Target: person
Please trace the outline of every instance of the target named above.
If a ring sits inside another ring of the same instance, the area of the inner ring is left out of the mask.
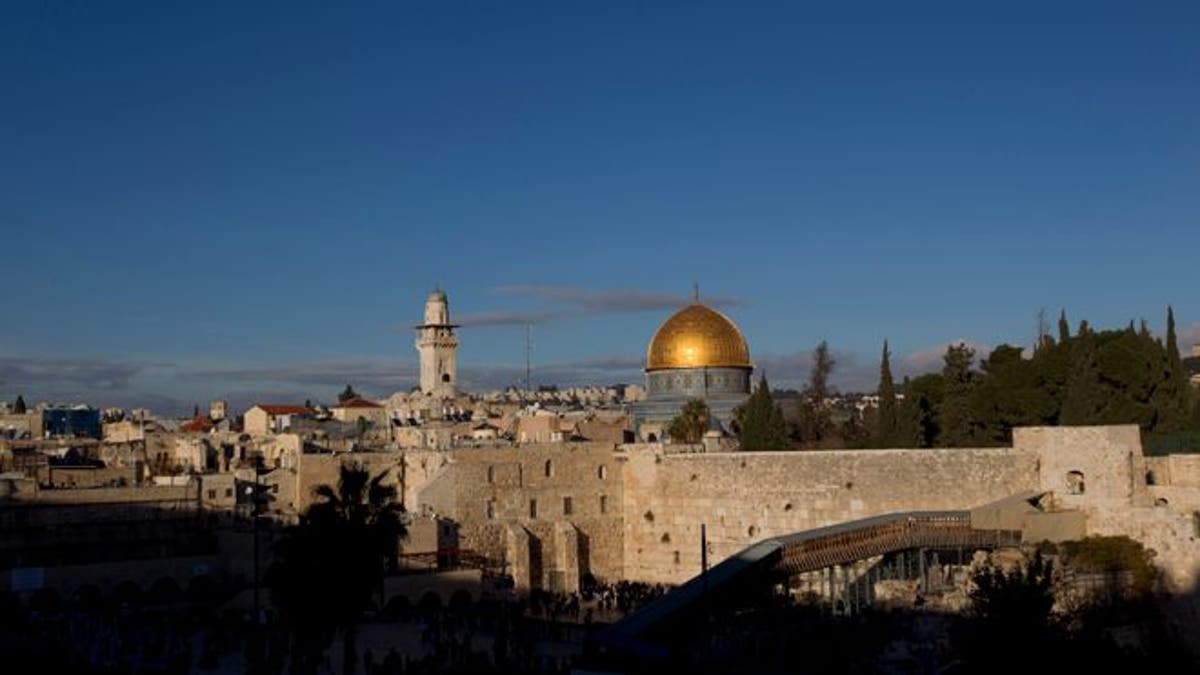
[[[363,667],[365,675],[373,675],[375,666],[373,653],[369,646],[365,648],[363,655]]]

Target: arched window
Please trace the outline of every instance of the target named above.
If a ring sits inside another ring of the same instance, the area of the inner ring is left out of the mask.
[[[1085,493],[1085,478],[1083,472],[1074,470],[1067,473],[1066,477],[1067,489],[1067,494],[1077,495],[1081,495]]]
[[[495,518],[495,505],[494,500],[488,500],[486,507],[486,516],[489,520]]]
[[[547,459],[544,465],[544,477],[553,477],[553,469],[551,460]]]
[[[494,466],[488,466],[487,473],[487,479],[488,483],[493,483],[495,478],[495,473]]]
[[[597,473],[599,480],[605,480],[607,475],[607,470],[606,465],[599,465]]]
[[[1147,471],[1145,475],[1145,481],[1146,485],[1157,485],[1157,477],[1153,471]]]

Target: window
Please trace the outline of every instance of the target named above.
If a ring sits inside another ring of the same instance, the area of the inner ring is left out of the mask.
[[[573,511],[573,502],[572,497],[566,496],[568,497],[563,497],[563,513],[566,517],[572,515]]]
[[[1084,474],[1079,471],[1071,471],[1066,474],[1067,493],[1074,495],[1081,495],[1085,493],[1085,481]]]
[[[228,498],[232,498],[233,496],[233,488],[226,488],[225,491],[225,497]]]
[[[495,518],[495,507],[494,500],[488,500],[486,507],[486,516],[489,520]]]
[[[544,477],[552,477],[553,473],[553,469],[551,460],[545,460],[544,469]]]
[[[494,466],[489,466],[487,470],[487,479],[488,483],[493,483],[495,478],[495,473]]]
[[[680,564],[680,553],[677,549],[675,552],[674,550],[674,564],[677,564],[676,565]]]
[[[1145,481],[1146,485],[1157,485],[1157,479],[1155,473],[1152,471],[1147,471],[1145,475]]]
[[[599,480],[605,480],[607,475],[607,470],[605,465],[599,465],[597,473]]]
[[[209,489],[208,492],[208,499],[216,499],[217,493],[218,492],[214,489]]]
[[[529,503],[529,519],[537,519],[537,499],[531,499]]]
[[[599,508],[601,515],[606,514],[607,510],[607,496],[602,494],[599,498]]]

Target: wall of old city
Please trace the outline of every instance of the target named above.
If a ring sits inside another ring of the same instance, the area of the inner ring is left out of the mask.
[[[698,573],[701,567],[701,524],[707,527],[710,563],[714,564],[764,538],[897,511],[918,510],[967,509],[1037,486],[1037,457],[1006,448],[727,453],[670,454],[662,444],[625,445],[624,536],[625,578],[641,581],[679,583]]]
[[[425,485],[418,499],[423,510],[458,522],[461,547],[504,560],[517,568],[515,576],[529,575],[529,584],[545,587],[572,586],[584,572],[609,581],[623,578],[622,479],[620,461],[611,443],[580,443],[576,444],[530,444],[519,447],[464,449],[443,454],[449,460],[436,478]]]

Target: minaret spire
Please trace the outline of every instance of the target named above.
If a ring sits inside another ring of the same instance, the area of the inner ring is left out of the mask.
[[[699,302],[699,286],[697,282],[693,282],[693,303],[698,304]]]

